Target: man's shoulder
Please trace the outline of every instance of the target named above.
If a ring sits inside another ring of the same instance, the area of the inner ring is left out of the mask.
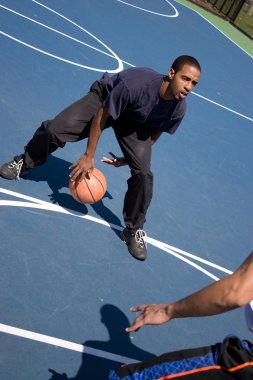
[[[164,76],[153,69],[146,67],[136,67],[134,68],[129,68],[125,70],[122,71],[119,75],[120,78],[127,84],[133,84],[133,85],[142,83],[144,84],[153,80],[162,78]]]
[[[132,67],[121,71],[122,74],[137,74],[135,73],[142,74],[157,74],[159,73],[155,70],[149,67]]]

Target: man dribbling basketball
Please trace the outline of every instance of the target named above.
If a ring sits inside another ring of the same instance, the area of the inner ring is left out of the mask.
[[[64,110],[52,120],[44,121],[26,146],[24,154],[15,156],[13,160],[1,166],[0,175],[7,179],[15,179],[24,175],[29,170],[45,162],[49,154],[53,152],[59,147],[64,147],[65,143],[77,141],[88,138],[87,148],[84,154],[71,166],[70,179],[75,180],[79,176],[80,180],[94,169],[94,157],[99,139],[103,129],[112,126],[124,156],[120,158],[115,157],[111,160],[105,157],[102,161],[117,167],[126,164],[130,166],[131,176],[128,180],[128,189],[125,196],[123,214],[126,227],[121,234],[121,238],[127,245],[132,256],[140,260],[145,260],[147,256],[146,235],[143,229],[148,208],[152,197],[153,183],[153,176],[150,169],[152,145],[160,136],[162,132],[173,134],[180,124],[184,116],[186,108],[186,96],[192,91],[199,80],[201,72],[200,66],[197,60],[191,56],[183,55],[175,60],[166,76],[147,68],[133,68],[127,69],[111,77],[106,73],[92,85],[88,94]]]

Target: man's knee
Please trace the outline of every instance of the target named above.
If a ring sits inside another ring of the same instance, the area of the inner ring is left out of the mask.
[[[65,146],[66,142],[64,138],[63,139],[64,134],[61,130],[61,126],[54,119],[52,120],[48,120],[43,122],[40,128],[41,129],[41,133],[45,135],[45,138],[49,139],[48,140],[48,144],[50,145],[52,144],[58,147],[62,148]]]
[[[140,172],[133,174],[132,172],[132,176],[128,179],[128,189],[132,192],[136,194],[136,197],[140,196],[139,195],[147,197],[151,200],[153,193],[153,175],[151,171],[147,171],[149,172]]]

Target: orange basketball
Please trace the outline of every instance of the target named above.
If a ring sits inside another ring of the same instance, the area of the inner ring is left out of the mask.
[[[105,193],[107,188],[107,184],[106,179],[103,173],[94,167],[92,175],[90,173],[90,180],[86,177],[79,183],[78,180],[69,182],[69,188],[72,195],[75,200],[81,203],[86,204],[93,204],[97,202],[102,199]]]

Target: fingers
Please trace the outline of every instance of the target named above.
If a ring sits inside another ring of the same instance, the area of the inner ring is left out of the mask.
[[[70,166],[69,169],[73,169],[72,171],[69,175],[71,181],[76,181],[77,179],[79,183],[80,182],[86,177],[89,179],[93,172],[94,164],[92,161],[88,161],[88,165],[85,156],[82,156],[81,158]]]
[[[108,153],[114,158],[112,159],[117,159],[118,158],[114,153],[110,152]]]
[[[77,164],[77,162],[73,163],[70,167],[69,165],[69,169],[70,169],[74,168]]]
[[[143,313],[139,315],[129,327],[124,330],[129,333],[130,332],[137,331],[143,326],[148,323],[146,323],[146,318],[144,314]]]
[[[144,321],[144,314],[142,313],[136,318],[132,324],[132,325],[125,329],[125,331],[129,333],[130,332],[137,331],[145,324]],[[147,308],[148,304],[142,304],[142,305],[132,307],[129,309],[133,312],[136,312],[140,311],[142,312]]]
[[[112,165],[114,164],[114,161],[106,157],[102,157],[101,162],[102,162]]]
[[[135,306],[130,308],[130,311],[135,312],[142,311],[149,305],[147,304],[141,304],[143,305]]]
[[[93,169],[88,169],[90,170],[86,171],[79,166],[76,166],[75,168],[69,175],[71,181],[75,181],[78,180],[78,182],[81,182],[86,176],[89,180],[91,175],[92,175]]]
[[[115,155],[114,153],[110,152],[109,153],[113,158],[113,160],[111,160],[113,166],[114,165],[116,167],[117,167],[121,166],[120,162],[120,158]]]
[[[143,325],[143,323],[138,322],[134,322],[132,325],[125,329],[125,331],[129,333],[132,332],[137,332]]]
[[[78,182],[80,182],[85,179],[85,178],[90,179],[92,174],[92,170],[88,170],[87,172],[82,171],[80,175],[80,178],[77,178]]]
[[[131,307],[130,311],[135,312],[141,312],[141,314],[135,318],[135,319],[132,325],[125,330],[128,332],[136,331],[139,329],[143,326],[146,325],[159,325],[167,322],[171,320],[171,315],[168,311],[169,304],[144,304],[139,306]]]
[[[78,161],[74,163],[70,166],[69,165],[69,169],[73,169],[71,173],[69,175],[71,181],[75,181],[77,177],[80,173],[80,171],[78,165]]]
[[[112,159],[111,159],[107,157],[102,157],[101,162],[111,165],[115,167],[118,167],[123,166],[127,164],[124,157],[117,157],[114,153],[110,152],[108,153],[114,158]]]
[[[76,167],[69,175],[71,181],[75,181],[78,177],[78,176],[82,174],[82,172],[80,168]]]
[[[119,166],[119,163],[117,158],[113,159],[113,160],[106,157],[103,157],[101,160],[101,162],[117,167]]]

